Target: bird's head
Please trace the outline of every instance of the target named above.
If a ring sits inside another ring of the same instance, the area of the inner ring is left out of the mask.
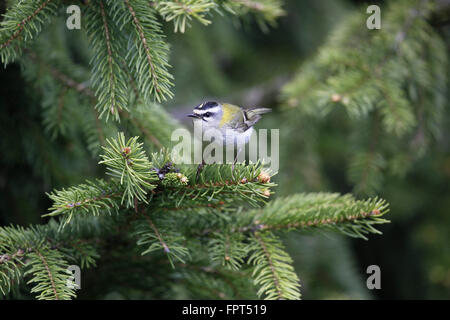
[[[219,125],[223,115],[223,107],[220,103],[212,101],[207,101],[195,107],[192,114],[189,114],[188,117],[192,117],[194,122],[197,121],[201,121],[202,125],[208,127],[219,127]]]

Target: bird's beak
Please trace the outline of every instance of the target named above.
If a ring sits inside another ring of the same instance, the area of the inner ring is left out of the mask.
[[[195,114],[190,114],[186,116],[199,119],[201,118],[199,115]]]

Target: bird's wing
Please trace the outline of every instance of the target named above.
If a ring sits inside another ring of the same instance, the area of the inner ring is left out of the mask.
[[[246,131],[259,121],[261,118],[261,114],[271,112],[271,108],[258,108],[242,109],[236,105],[227,104],[226,112],[224,112],[221,123],[223,124],[223,128],[228,128],[233,129],[242,133]],[[233,123],[234,125],[232,127],[227,123]],[[235,121],[231,121],[232,118]]]
[[[223,113],[220,125],[221,128],[225,128],[236,129],[236,126],[240,126],[240,124],[242,124],[244,120],[244,116],[242,111],[240,107],[230,104],[226,104],[224,103]],[[234,125],[229,125],[232,124]]]

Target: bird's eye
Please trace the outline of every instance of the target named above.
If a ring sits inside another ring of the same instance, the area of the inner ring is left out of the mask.
[[[210,112],[206,112],[204,115],[206,117],[208,117],[212,114]]]

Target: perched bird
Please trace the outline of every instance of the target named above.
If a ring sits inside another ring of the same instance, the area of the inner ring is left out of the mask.
[[[193,118],[194,123],[197,122],[202,125],[202,131],[205,131],[209,129],[217,129],[222,135],[223,139],[222,143],[225,145],[236,143],[238,150],[236,157],[233,164],[233,170],[238,156],[244,145],[248,142],[253,131],[253,127],[261,118],[261,114],[267,113],[272,110],[269,108],[256,108],[244,109],[238,106],[226,103],[222,103],[211,101],[207,101],[195,107],[192,114],[187,115]]]

